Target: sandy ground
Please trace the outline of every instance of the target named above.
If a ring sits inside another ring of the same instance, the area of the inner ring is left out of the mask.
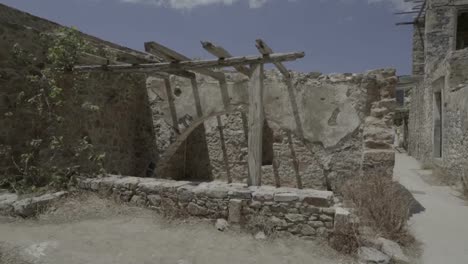
[[[428,170],[421,170],[420,165],[415,159],[404,154],[397,153],[397,157],[394,173],[395,177],[408,189],[412,192],[415,198],[426,208],[425,212],[413,216],[410,220],[410,226],[412,231],[416,237],[422,244],[423,252],[421,258],[423,264],[468,264],[468,209],[467,202],[461,198],[461,194],[450,187],[441,185],[439,180]]]
[[[353,263],[351,259],[340,255],[327,246],[316,242],[293,238],[281,238],[263,241],[256,240],[249,234],[233,229],[226,232],[217,231],[211,222],[198,220],[180,221],[169,221],[148,210],[116,205],[109,201],[92,196],[88,197],[69,198],[36,220],[22,220],[0,219],[0,264],[26,263],[69,264],[124,264],[136,263],[140,264],[153,263],[169,264],[244,263],[289,263],[328,264]]]

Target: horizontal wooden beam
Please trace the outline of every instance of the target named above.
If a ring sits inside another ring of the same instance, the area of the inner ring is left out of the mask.
[[[159,63],[137,64],[107,65],[93,65],[75,66],[74,71],[87,71],[85,72],[108,70],[108,71],[125,72],[163,72],[183,70],[198,70],[216,67],[233,67],[241,65],[259,64],[283,62],[284,61],[293,61],[297,59],[305,57],[305,52],[292,52],[290,53],[275,53],[268,56],[256,56],[234,57],[221,60],[202,60],[194,61],[166,62]]]
[[[260,53],[264,56],[270,56],[272,53],[273,55],[273,50],[261,39],[257,39],[256,42],[256,46]],[[290,74],[286,67],[280,62],[274,62],[274,64],[277,68],[285,77],[286,78],[290,78]]]
[[[221,59],[231,58],[232,56],[229,52],[222,47],[207,41],[202,41],[201,43],[204,49],[206,50],[213,55]],[[236,70],[245,75],[249,77],[250,77],[251,73],[251,71],[248,67],[243,65],[240,65],[235,67]]]
[[[147,52],[157,55],[163,58],[167,61],[171,62],[190,61],[191,59],[173,50],[158,43],[154,42],[146,42],[144,45]],[[195,71],[204,75],[209,76],[219,81],[225,79],[224,73],[218,72],[213,71],[208,69],[199,69]]]

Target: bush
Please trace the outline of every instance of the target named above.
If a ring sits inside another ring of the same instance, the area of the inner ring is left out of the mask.
[[[360,225],[370,227],[378,235],[403,244],[411,242],[413,240],[407,229],[407,221],[412,213],[411,210],[414,205],[415,201],[411,194],[402,186],[398,183],[394,182],[390,178],[381,176],[378,174],[372,176],[362,177],[357,177],[345,184],[342,191],[345,202],[350,202],[355,209],[360,221]]]

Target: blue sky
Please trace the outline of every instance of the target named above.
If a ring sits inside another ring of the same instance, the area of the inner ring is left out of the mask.
[[[142,50],[144,41],[157,41],[191,57],[210,59],[212,57],[201,48],[200,40],[208,40],[221,45],[235,55],[247,55],[258,54],[255,45],[255,39],[262,38],[277,52],[295,51],[306,51],[306,58],[287,64],[288,68],[305,72],[318,71],[326,73],[339,72],[360,72],[376,68],[389,67],[396,68],[399,75],[409,74],[411,69],[411,46],[412,28],[408,26],[394,26],[397,21],[410,21],[408,17],[396,17],[393,12],[407,9],[408,5],[402,0],[0,0],[2,3],[50,20],[69,26],[75,26],[82,31],[135,49]]]

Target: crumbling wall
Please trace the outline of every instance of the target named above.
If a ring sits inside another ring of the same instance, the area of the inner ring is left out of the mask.
[[[468,49],[455,50],[457,12],[463,8],[463,4],[468,4],[468,1],[458,1],[450,5],[445,1],[431,1],[426,13],[426,33],[425,37],[426,59],[424,77],[413,91],[410,107],[409,130],[409,153],[419,159],[427,166],[432,166],[443,174],[445,180],[453,183],[459,181],[464,175],[464,168],[468,162],[468,123],[467,116],[468,108],[466,103],[468,99],[467,75],[468,63]],[[434,96],[435,92],[441,92],[442,108],[442,158],[434,154],[435,145],[434,126],[434,119],[435,109]]]
[[[346,179],[359,174],[361,168],[372,168],[381,163],[389,172],[393,169],[394,155],[391,145],[393,141],[391,126],[394,108],[394,93],[396,79],[394,70],[376,70],[361,74],[341,74],[323,75],[319,73],[293,73],[293,86],[290,92],[279,71],[266,71],[264,102],[266,119],[272,134],[264,145],[272,145],[274,159],[270,162],[264,160],[262,170],[262,184],[298,187],[297,177],[301,177],[303,188],[335,189]],[[248,79],[242,75],[227,73],[228,84],[229,108],[225,110],[218,81],[202,76],[197,76],[197,82],[201,100],[200,106],[202,110],[212,176],[215,180],[227,180],[227,173],[218,123],[216,116],[220,116],[224,141],[226,147],[230,174],[235,182],[247,182],[247,165],[246,114],[248,107]],[[172,120],[164,82],[151,77],[148,81],[148,89],[153,106],[153,116],[158,140],[166,142],[165,147],[160,153],[169,153],[170,143],[178,147],[178,154],[187,144],[182,135],[176,143],[177,134],[172,126]],[[195,103],[190,80],[173,77],[171,83],[178,120],[178,128],[183,135],[192,125],[199,126]],[[199,156],[178,155],[164,161],[179,166],[186,166],[185,161]],[[157,177],[172,178],[181,178],[167,170],[161,170]],[[300,123],[296,123],[293,106],[297,105]],[[376,124],[372,126],[365,119],[371,115]],[[303,138],[299,132],[302,127]]]
[[[69,138],[79,139],[87,135],[97,152],[106,154],[104,166],[109,172],[136,175],[144,175],[148,164],[153,161],[157,149],[154,143],[154,135],[146,89],[146,75],[133,74],[94,73],[80,86],[79,101],[86,102],[99,107],[99,111],[87,111],[86,107],[76,106],[69,100],[62,115],[66,122],[64,134]],[[33,54],[37,59],[36,71],[40,71],[46,63],[45,56],[47,48],[40,45],[41,34],[48,34],[56,30],[61,26],[51,22],[19,11],[0,4],[0,145],[3,151],[0,160],[0,175],[13,174],[12,159],[18,160],[26,147],[26,143],[35,137],[32,129],[33,115],[27,113],[28,110],[17,105],[16,99],[20,91],[29,84],[26,77],[32,72],[26,72],[24,68],[14,60],[13,49],[15,43],[27,52]],[[107,47],[108,43],[88,36],[81,35],[98,48]],[[72,79],[61,84],[64,89],[64,94],[68,95],[72,85]]]

